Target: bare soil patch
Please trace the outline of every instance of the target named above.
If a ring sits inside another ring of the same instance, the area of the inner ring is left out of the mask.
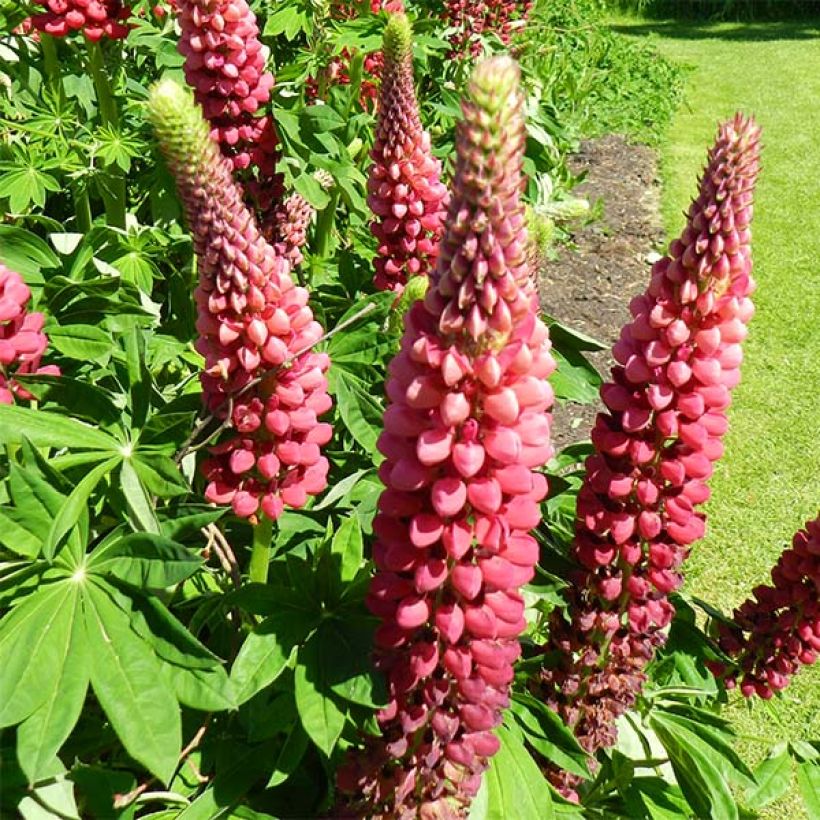
[[[593,204],[603,201],[603,218],[579,227],[573,233],[571,246],[560,248],[558,259],[544,264],[539,272],[539,291],[543,309],[560,321],[605,343],[607,350],[591,354],[590,358],[603,376],[607,376],[612,363],[609,351],[629,317],[628,301],[645,290],[651,269],[647,257],[654,251],[661,251],[665,238],[660,215],[660,184],[655,150],[642,145],[632,145],[621,135],[609,135],[583,142],[579,152],[570,160],[574,173],[586,172],[585,180],[574,190]],[[587,438],[599,406],[568,404],[555,407],[553,435],[557,448]]]

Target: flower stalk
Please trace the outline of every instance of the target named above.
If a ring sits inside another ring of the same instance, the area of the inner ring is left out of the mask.
[[[524,127],[518,68],[510,58],[496,58],[477,66],[469,84],[458,129],[455,179],[437,266],[424,300],[416,301],[406,315],[401,350],[389,365],[388,405],[378,446],[385,458],[378,472],[385,486],[379,500],[373,554],[377,569],[366,604],[383,621],[376,633],[376,663],[387,677],[390,702],[378,715],[382,736],[366,740],[366,748],[339,771],[339,784],[355,813],[370,817],[465,817],[498,742],[492,730],[500,723],[520,648],[517,638],[526,625],[520,587],[533,577],[539,547],[529,532],[540,520],[539,503],[547,493],[546,478],[537,470],[551,458],[550,416],[553,394],[547,379],[554,368],[546,326],[542,323],[530,266],[521,191]]]
[[[204,496],[214,504],[231,504],[235,514],[258,524],[260,515],[276,521],[286,506],[303,507],[309,497],[325,489],[328,464],[320,449],[332,436],[332,427],[317,419],[332,406],[327,390],[328,355],[311,350],[324,333],[308,305],[308,290],[293,283],[288,260],[264,239],[254,218],[243,202],[241,190],[233,180],[230,161],[221,155],[198,108],[184,90],[169,80],[153,87],[148,110],[163,152],[176,179],[193,237],[201,277],[195,295],[198,310],[198,350],[205,358],[205,369],[201,377],[207,409],[223,422],[223,435],[201,467],[208,482]],[[260,574],[265,539],[261,536],[254,572]]]
[[[633,705],[645,679],[644,668],[663,641],[675,610],[668,597],[682,584],[681,566],[693,543],[705,534],[705,516],[696,509],[709,498],[708,480],[722,452],[732,388],[739,382],[743,340],[753,313],[750,240],[753,192],[759,165],[759,127],[739,115],[721,126],[681,238],[671,243],[669,255],[654,264],[648,290],[629,304],[633,318],[612,350],[617,364],[600,394],[607,411],[598,415],[591,437],[596,451],[586,462],[586,474],[578,499],[576,534],[571,553],[578,565],[567,592],[569,622],[557,611],[552,621],[538,693],[571,726],[582,745],[591,752],[616,742],[616,719]],[[572,798],[577,779],[553,767],[550,778]]]

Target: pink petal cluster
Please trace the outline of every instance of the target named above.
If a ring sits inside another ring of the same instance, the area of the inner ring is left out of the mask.
[[[524,602],[518,589],[532,578],[539,549],[529,531],[538,524],[548,482],[537,469],[551,457],[550,430],[553,391],[546,380],[555,367],[546,326],[541,322],[528,259],[524,212],[520,200],[524,129],[518,67],[505,56],[478,65],[468,87],[457,139],[457,166],[441,254],[425,300],[416,302],[406,316],[401,349],[390,365],[387,392],[390,401],[378,446],[386,458],[379,471],[386,488],[379,499],[373,554],[377,569],[366,603],[383,622],[376,632],[377,664],[387,677],[390,703],[377,715],[383,734],[339,771],[339,787],[354,794],[355,810],[368,817],[462,817],[499,742],[492,730],[500,723],[520,649],[517,638],[525,627]]]
[[[506,46],[510,41],[515,21],[525,20],[532,7],[532,0],[446,0],[444,19],[449,26],[456,28],[450,39],[453,49],[452,56],[461,56],[469,52],[475,57],[482,52],[480,37],[487,34],[495,34]]]
[[[302,248],[307,244],[307,233],[315,213],[314,207],[298,193],[293,193],[285,199],[273,213],[273,217],[269,225],[265,226],[265,233],[276,249],[277,253],[288,260],[293,270],[303,262]]]
[[[14,380],[15,375],[34,374],[59,375],[61,371],[55,366],[40,366],[40,362],[49,342],[43,331],[44,317],[41,313],[27,313],[26,307],[31,295],[28,287],[19,275],[0,264],[0,404],[13,404],[15,396],[26,400],[34,397]]]
[[[281,194],[281,179],[275,172],[279,142],[273,117],[260,113],[269,102],[274,82],[273,74],[265,69],[265,59],[255,16],[245,0],[178,0],[181,34],[178,49],[185,58],[184,70],[186,79],[212,128],[212,134],[236,170],[257,168],[257,184],[251,185],[252,193],[260,199],[260,209],[266,212]]]
[[[384,38],[385,66],[379,100],[378,122],[368,181],[368,205],[377,218],[371,224],[371,230],[379,243],[375,265],[375,285],[377,289],[401,292],[409,277],[427,274],[434,265],[443,228],[447,191],[441,180],[441,162],[432,156],[429,132],[422,128],[414,89],[410,27],[403,14],[392,16]]]
[[[654,264],[648,291],[630,302],[632,317],[612,351],[617,363],[600,393],[608,412],[599,414],[591,436],[596,452],[587,460],[584,484],[579,494],[573,556],[580,566],[567,595],[571,623],[556,612],[546,653],[558,663],[543,669],[540,694],[573,728],[581,743],[590,751],[615,742],[615,719],[632,706],[643,682],[643,668],[661,642],[675,610],[667,597],[683,583],[680,568],[693,542],[704,536],[704,516],[695,510],[710,496],[706,482],[722,452],[731,389],[738,383],[746,326],[753,313],[750,241],[753,190],[759,166],[759,130],[752,120],[738,116],[721,126],[681,238],[671,243],[669,255]],[[560,772],[555,782],[567,787]]]
[[[739,683],[741,692],[747,697],[755,695],[768,700],[774,693],[783,690],[802,665],[814,664],[820,654],[820,516],[795,534],[791,547],[783,552],[771,573],[772,584],[757,586],[752,596],[733,612],[734,627],[721,623],[719,642],[721,648],[735,662],[729,667],[716,663],[712,665],[714,672],[724,676],[728,689]]]
[[[229,162],[220,155],[197,108],[179,86],[166,81],[152,91],[150,113],[164,153],[175,176],[193,236],[200,278],[196,292],[198,341],[196,348],[206,358],[202,381],[207,408],[228,424],[225,435],[202,466],[208,483],[205,495],[210,502],[231,504],[236,515],[255,518],[259,511],[276,520],[285,506],[300,507],[325,488],[328,463],[319,450],[332,437],[331,425],[317,421],[331,406],[325,373],[330,363],[326,354],[310,351],[324,333],[308,305],[308,291],[292,282],[289,262],[264,240],[233,179]]]
[[[127,21],[131,14],[130,7],[117,0],[37,0],[38,5],[45,7],[46,11],[32,16],[31,21],[36,30],[58,37],[63,37],[77,31],[81,32],[91,41],[98,41],[104,37],[115,39],[124,39],[128,33]]]

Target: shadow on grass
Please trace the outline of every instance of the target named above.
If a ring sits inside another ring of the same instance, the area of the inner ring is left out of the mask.
[[[655,34],[668,38],[679,39],[718,39],[738,41],[810,40],[820,38],[820,16],[809,20],[745,23],[712,23],[687,20],[643,21],[625,24],[614,24],[610,27],[619,33],[636,36]]]

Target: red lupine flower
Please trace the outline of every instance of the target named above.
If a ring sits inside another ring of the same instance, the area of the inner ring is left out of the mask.
[[[98,41],[102,38],[123,39],[129,34],[126,22],[131,14],[130,7],[118,0],[37,0],[38,5],[44,6],[46,11],[32,16],[31,21],[35,29],[57,37],[62,37],[79,30],[91,41]]]
[[[49,342],[43,331],[44,317],[41,313],[27,313],[26,307],[31,295],[28,287],[19,275],[0,264],[0,404],[13,404],[14,398],[33,399],[32,395],[14,380],[16,375],[31,374],[60,375],[60,370],[55,366],[40,366],[40,362]]]
[[[375,107],[379,91],[379,81],[382,75],[384,60],[381,50],[365,54],[359,93],[359,102],[363,109],[371,110]],[[348,85],[351,81],[349,70],[353,54],[350,49],[344,48],[340,53],[332,58],[324,69],[324,76],[330,85]],[[373,15],[383,11],[392,14],[404,13],[404,0],[370,0],[370,10]],[[331,9],[331,17],[338,20],[354,19],[360,15],[358,4],[333,2]],[[307,99],[316,100],[319,94],[319,83],[315,77],[311,76],[307,78]]]
[[[163,82],[152,91],[149,109],[161,146],[175,177],[193,236],[201,276],[195,297],[199,312],[197,350],[206,358],[202,381],[207,408],[228,424],[224,440],[211,449],[212,457],[202,465],[208,484],[205,498],[216,503],[231,503],[237,516],[254,518],[260,510],[272,520],[280,515],[284,505],[301,508],[309,496],[325,489],[328,463],[319,450],[332,437],[331,425],[317,421],[331,406],[325,374],[329,364],[328,355],[310,351],[323,333],[308,304],[308,291],[293,284],[288,261],[264,240],[232,179],[229,161],[220,155],[197,108],[184,91],[172,82]]]
[[[260,210],[264,213],[281,197],[282,185],[281,176],[275,173],[279,142],[272,116],[260,114],[269,102],[274,80],[273,74],[265,69],[265,59],[255,16],[245,0],[178,0],[181,35],[178,51],[185,57],[184,71],[186,79],[212,128],[212,134],[236,170],[256,169],[256,179],[250,183],[249,190],[258,199]]]
[[[509,44],[516,21],[524,21],[532,7],[532,0],[447,0],[445,7],[445,19],[448,25],[456,30],[449,37],[453,47],[452,56],[462,56],[469,52],[475,57],[481,53],[482,47],[480,40],[481,35],[488,33],[495,34],[505,45]]]
[[[630,302],[633,319],[612,351],[618,363],[600,393],[608,412],[599,414],[591,437],[597,453],[587,459],[585,480],[579,494],[573,555],[581,568],[572,579],[567,597],[571,624],[556,612],[547,651],[560,662],[542,672],[541,695],[564,718],[590,752],[615,742],[615,719],[632,706],[644,680],[643,668],[663,639],[674,612],[668,596],[682,584],[680,567],[692,543],[704,535],[704,516],[695,509],[710,496],[706,482],[722,452],[731,389],[738,383],[742,341],[753,312],[749,222],[752,215],[752,195],[759,164],[759,130],[753,121],[738,116],[721,126],[681,238],[670,245],[670,255],[655,263],[648,291]],[[569,792],[575,781],[558,771],[554,781]]]
[[[533,577],[539,546],[529,532],[540,520],[539,502],[547,495],[546,478],[535,470],[551,458],[549,411],[554,395],[546,379],[554,369],[547,328],[541,321],[528,258],[524,211],[520,199],[524,129],[518,67],[506,56],[478,65],[468,87],[457,138],[457,164],[441,252],[425,301],[417,301],[406,315],[401,350],[390,365],[387,392],[390,401],[378,447],[386,458],[378,471],[385,485],[374,524],[376,573],[366,603],[383,620],[375,636],[377,665],[387,676],[390,702],[378,715],[383,735],[339,771],[340,788],[357,794],[355,810],[368,817],[462,817],[499,742],[492,731],[500,722],[520,648],[517,638],[525,626],[524,602],[518,590]]]
[[[368,181],[368,205],[377,218],[370,227],[379,242],[375,280],[376,289],[400,291],[410,276],[427,274],[435,262],[447,197],[446,187],[440,182],[441,164],[431,153],[429,134],[421,125],[413,83],[411,32],[407,18],[403,14],[392,16],[384,36],[385,71],[381,89],[377,129]]]
[[[718,663],[711,664],[714,672],[724,677],[728,688],[732,688],[739,682],[741,692],[747,697],[754,695],[767,699],[788,685],[791,677],[799,671],[801,665],[813,665],[820,653],[820,516],[795,534],[791,547],[783,552],[771,573],[772,584],[757,586],[752,596],[733,612],[734,627],[721,623],[719,642],[721,649],[732,658],[733,664],[728,667]]]

